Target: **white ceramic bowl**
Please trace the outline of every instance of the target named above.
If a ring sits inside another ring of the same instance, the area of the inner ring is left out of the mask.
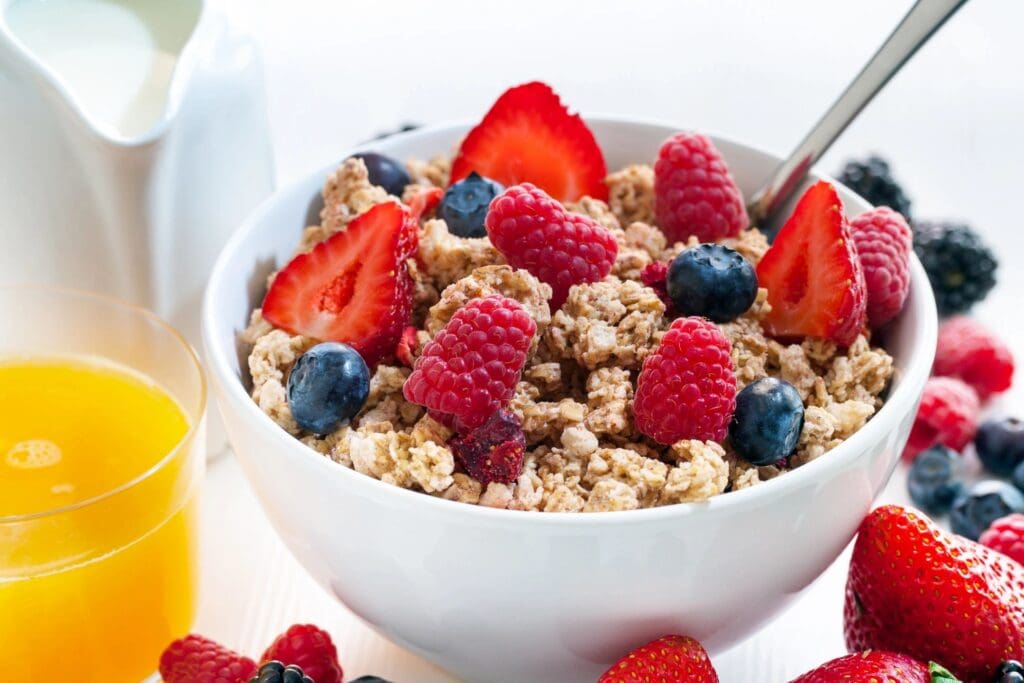
[[[905,310],[884,337],[897,368],[887,403],[865,427],[826,456],[764,484],[699,503],[617,513],[559,514],[497,510],[457,503],[390,486],[321,457],[284,432],[256,407],[247,393],[244,357],[235,341],[252,308],[262,300],[266,273],[289,259],[330,167],[276,193],[253,214],[226,246],[213,271],[205,300],[204,337],[212,383],[235,451],[272,524],[295,556],[325,589],[386,637],[470,681],[593,681],[610,662],[633,647],[669,632],[696,636],[713,653],[722,651],[756,631],[832,563],[850,539],[898,461],[932,362],[936,335],[936,314],[930,288],[918,261],[913,260],[911,294]],[[654,158],[660,143],[677,128],[598,117],[588,119],[612,169]],[[426,157],[455,148],[467,125],[427,128],[373,143],[371,148],[398,158]],[[775,167],[778,158],[728,139],[714,138],[746,195]],[[849,214],[861,213],[869,205],[845,188],[838,188]]]

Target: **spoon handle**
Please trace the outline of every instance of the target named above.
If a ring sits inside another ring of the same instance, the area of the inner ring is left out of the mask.
[[[809,169],[831,145],[876,94],[932,35],[964,4],[967,0],[918,0],[883,44],[841,95],[784,162],[778,166],[769,180],[755,195],[748,206],[751,222],[773,233],[775,213],[785,202],[800,183]]]

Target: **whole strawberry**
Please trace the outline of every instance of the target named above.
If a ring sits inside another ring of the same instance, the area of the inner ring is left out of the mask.
[[[514,394],[536,327],[529,315],[516,301],[500,295],[493,295],[471,301],[455,313],[446,326],[423,349],[403,387],[404,396],[408,401],[424,406],[446,423],[448,415],[454,417],[453,426],[463,434],[478,428],[501,408],[505,407]]]
[[[1015,513],[996,520],[980,536],[979,543],[1005,555],[1024,565],[1024,514]]]
[[[556,310],[562,306],[572,285],[602,280],[609,273],[618,253],[618,244],[613,234],[588,216],[567,211],[560,203],[532,184],[523,183],[509,188],[491,202],[485,221],[488,236],[495,247],[513,267],[525,269],[552,287],[551,310]]]
[[[850,221],[850,231],[864,275],[867,291],[867,316],[871,325],[877,327],[883,325],[893,319],[902,309],[909,292],[910,277],[909,266],[912,247],[912,232],[903,216],[889,208],[881,207],[861,214]]]
[[[938,444],[960,451],[971,442],[976,433],[979,402],[977,395],[971,387],[958,379],[946,377],[932,377],[926,383],[912,429],[902,455],[904,459],[911,461],[922,451]]]
[[[965,316],[957,316],[947,320],[939,329],[933,371],[936,375],[957,377],[975,389],[982,402],[993,395],[1007,390],[1011,386],[1014,370],[1014,359],[1008,347],[979,322]]]
[[[661,683],[717,683],[719,679],[706,652],[700,643],[692,638],[676,635],[663,637],[639,647],[617,661],[600,678],[598,683],[637,683],[645,681]]]
[[[749,221],[742,195],[720,153],[709,138],[698,133],[681,132],[670,137],[661,145],[655,165],[655,211],[659,226],[671,242],[685,242],[694,235],[702,242],[709,242],[736,235],[749,225]]]
[[[277,661],[285,665],[293,665],[299,667],[303,673],[316,683],[343,683],[343,672],[339,662],[336,648],[327,632],[313,625],[307,624],[294,624],[276,638],[262,655],[261,662]]]
[[[935,664],[927,665],[905,655],[875,650],[870,650],[836,658],[794,679],[790,683],[838,683],[846,681],[853,682],[891,683],[955,683],[956,679],[943,668]]]
[[[688,317],[675,320],[654,352],[645,361],[638,378],[633,411],[636,426],[643,434],[663,444],[672,444],[683,439],[692,439],[721,441],[725,436],[736,404],[736,384],[730,344],[716,325],[703,318]]]
[[[1024,658],[1024,567],[993,550],[940,529],[922,513],[897,506],[885,506],[872,511],[862,523],[853,549],[847,585],[844,618],[846,645],[851,652],[878,649],[900,652],[922,661],[940,661],[967,683],[987,683],[1001,661]]]
[[[171,643],[162,654],[159,663],[159,673],[165,683],[247,683],[257,670],[256,662],[200,635],[191,634]]]

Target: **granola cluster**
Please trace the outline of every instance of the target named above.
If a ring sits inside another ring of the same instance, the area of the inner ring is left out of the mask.
[[[805,421],[795,455],[776,465],[756,467],[741,458],[725,443],[684,440],[666,447],[645,438],[634,426],[632,405],[637,374],[671,322],[657,293],[639,281],[640,270],[654,261],[671,259],[690,244],[670,244],[654,223],[653,169],[635,164],[607,176],[608,203],[587,197],[567,208],[592,217],[613,232],[620,249],[612,272],[604,281],[574,286],[560,310],[549,310],[550,287],[528,272],[509,267],[487,238],[464,238],[451,234],[442,219],[422,220],[418,255],[408,263],[414,282],[416,348],[422,348],[469,300],[497,293],[518,301],[536,322],[537,330],[525,369],[509,408],[520,420],[528,443],[522,471],[514,482],[482,485],[461,469],[447,444],[453,432],[403,397],[402,387],[411,370],[397,364],[381,364],[374,370],[368,401],[352,422],[327,435],[304,434],[291,415],[286,396],[287,376],[295,360],[316,341],[291,334],[267,324],[257,308],[241,341],[248,346],[252,398],[267,415],[309,447],[343,465],[385,482],[451,500],[506,509],[565,512],[626,510],[705,500],[721,493],[751,487],[824,455],[863,426],[879,407],[893,368],[892,358],[862,335],[846,349],[816,339],[788,345],[766,337],[760,322],[769,309],[764,288],[744,316],[719,326],[731,344],[738,388],[770,375],[792,383],[805,401]],[[308,250],[375,204],[390,199],[386,192],[370,183],[362,161],[349,158],[326,180],[320,223],[304,230],[297,250]],[[416,188],[446,185],[451,164],[445,157],[409,162],[408,170]],[[763,234],[753,228],[722,242],[756,265],[769,246]]]

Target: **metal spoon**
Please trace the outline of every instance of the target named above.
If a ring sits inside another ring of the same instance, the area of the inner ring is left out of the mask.
[[[800,185],[810,167],[821,157],[858,114],[915,53],[967,0],[918,0],[883,44],[841,95],[784,162],[778,166],[770,178],[754,195],[747,207],[751,222],[772,236],[783,223],[780,211],[790,196]]]

